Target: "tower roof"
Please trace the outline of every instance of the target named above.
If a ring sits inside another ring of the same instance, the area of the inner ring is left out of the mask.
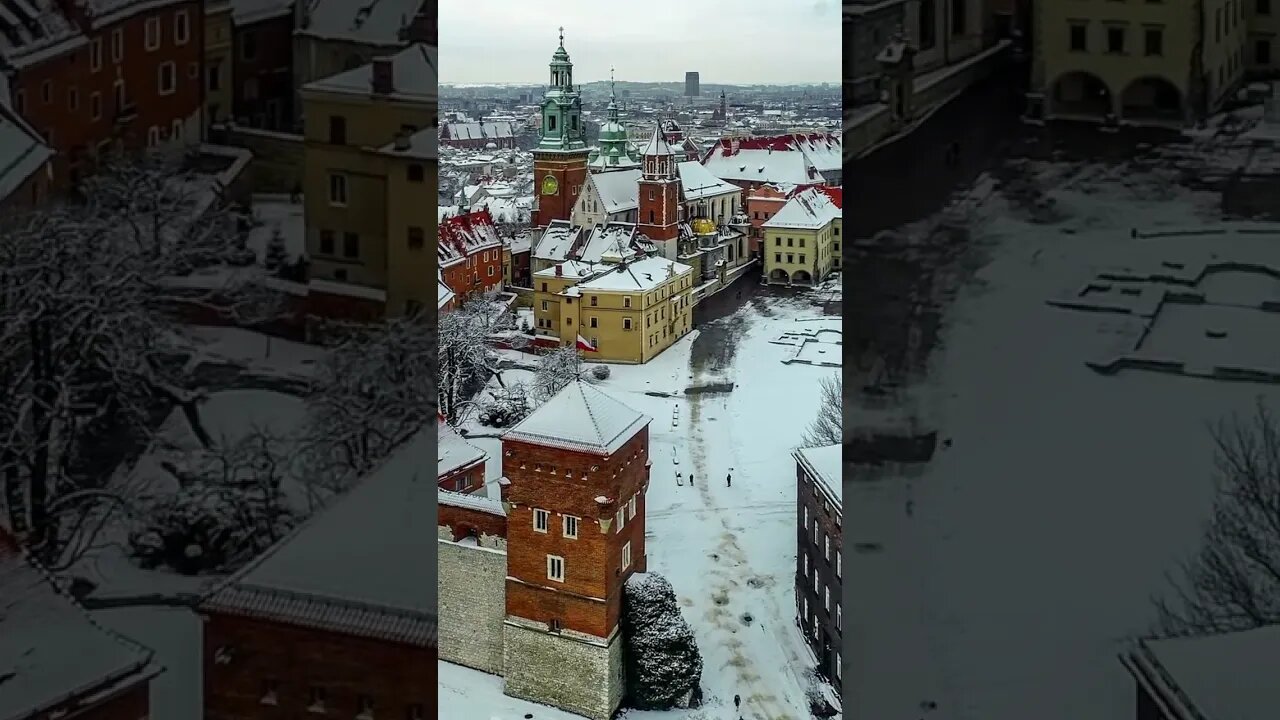
[[[634,410],[585,382],[578,380],[570,383],[549,400],[502,436],[507,439],[579,452],[588,452],[607,456],[616,452],[632,437],[650,422],[650,418]]]
[[[663,135],[660,124],[656,124],[652,135],[643,152],[644,156],[665,156],[674,155]]]
[[[562,25],[559,29],[559,43],[557,48],[553,55],[553,63],[567,63],[570,61],[568,53],[564,46],[564,29]]]

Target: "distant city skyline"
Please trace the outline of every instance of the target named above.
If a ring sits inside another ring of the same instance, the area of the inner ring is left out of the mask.
[[[440,84],[547,84],[547,64],[558,43],[558,28],[564,27],[565,45],[574,66],[576,84],[609,80],[611,66],[618,81],[683,83],[687,71],[698,71],[703,87],[710,85],[772,85],[839,83],[841,70],[841,5],[833,0],[809,0],[791,5],[769,0],[709,0],[701,2],[649,0],[636,12],[619,13],[613,4],[592,0],[555,0],[551,2],[527,3],[504,0],[443,0],[438,7]]]

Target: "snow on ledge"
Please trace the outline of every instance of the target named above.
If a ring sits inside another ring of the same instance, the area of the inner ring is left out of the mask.
[[[506,518],[506,512],[503,507],[501,501],[484,496],[456,492],[440,489],[438,493],[438,503],[441,505],[479,511]]]

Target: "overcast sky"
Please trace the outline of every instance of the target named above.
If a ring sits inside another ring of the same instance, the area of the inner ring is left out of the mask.
[[[557,27],[564,25],[566,48],[574,65],[575,84],[608,79],[611,64],[619,81],[684,81],[685,71],[699,71],[702,84],[761,84],[839,82],[841,69],[841,5],[835,0],[641,0],[633,3],[610,0],[439,0],[440,82],[446,84],[524,82],[546,84],[548,62],[557,45]]]

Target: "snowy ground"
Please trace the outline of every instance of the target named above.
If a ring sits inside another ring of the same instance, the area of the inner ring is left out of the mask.
[[[710,356],[693,352],[694,336],[687,337],[644,366],[611,366],[612,375],[598,386],[651,418],[652,481],[646,497],[648,570],[665,575],[672,582],[685,617],[693,627],[704,659],[705,707],[689,711],[627,713],[630,720],[711,720],[729,716],[735,693],[743,697],[742,716],[748,720],[789,720],[809,717],[804,672],[816,664],[795,623],[794,579],[796,542],[795,462],[790,455],[819,409],[820,381],[840,369],[785,362],[795,354],[795,346],[775,343],[786,332],[840,330],[840,317],[823,317],[804,294],[789,297],[771,296],[699,329],[725,335]],[[575,717],[501,696],[501,680],[441,662],[441,718],[466,708],[470,717],[514,720],[522,710],[540,718]],[[492,480],[501,474],[498,439],[476,438],[472,441],[490,454],[487,476]],[[684,395],[686,387],[737,382],[733,392]],[[676,485],[677,471],[685,476],[684,486]],[[728,473],[733,475],[733,487],[725,487]],[[656,397],[647,393],[672,393],[671,397]]]
[[[1274,237],[1225,235],[1131,240],[1130,227],[1146,230],[1222,226],[1215,195],[1172,188],[1167,177],[1146,175],[1128,169],[1045,164],[1035,169],[1063,221],[1040,225],[995,194],[978,213],[986,220],[973,237],[991,259],[948,311],[946,331],[927,383],[916,392],[942,437],[952,439],[919,479],[904,479],[896,495],[847,504],[854,541],[883,541],[884,553],[851,555],[850,617],[854,650],[851,694],[855,717],[942,720],[1121,720],[1133,716],[1134,684],[1115,657],[1122,638],[1147,631],[1154,619],[1150,596],[1165,589],[1163,574],[1195,549],[1212,501],[1212,449],[1205,423],[1251,407],[1257,394],[1280,402],[1280,387],[1179,377],[1131,370],[1109,378],[1089,371],[1083,363],[1109,348],[1126,323],[1115,316],[1053,308],[1044,301],[1104,266],[1132,262],[1136,253],[1158,266],[1164,256],[1213,251],[1224,260],[1239,252],[1280,254]],[[1164,345],[1185,340],[1177,333],[1159,334]],[[905,497],[914,497],[914,515],[905,515]],[[931,713],[920,710],[926,700],[938,703]]]

